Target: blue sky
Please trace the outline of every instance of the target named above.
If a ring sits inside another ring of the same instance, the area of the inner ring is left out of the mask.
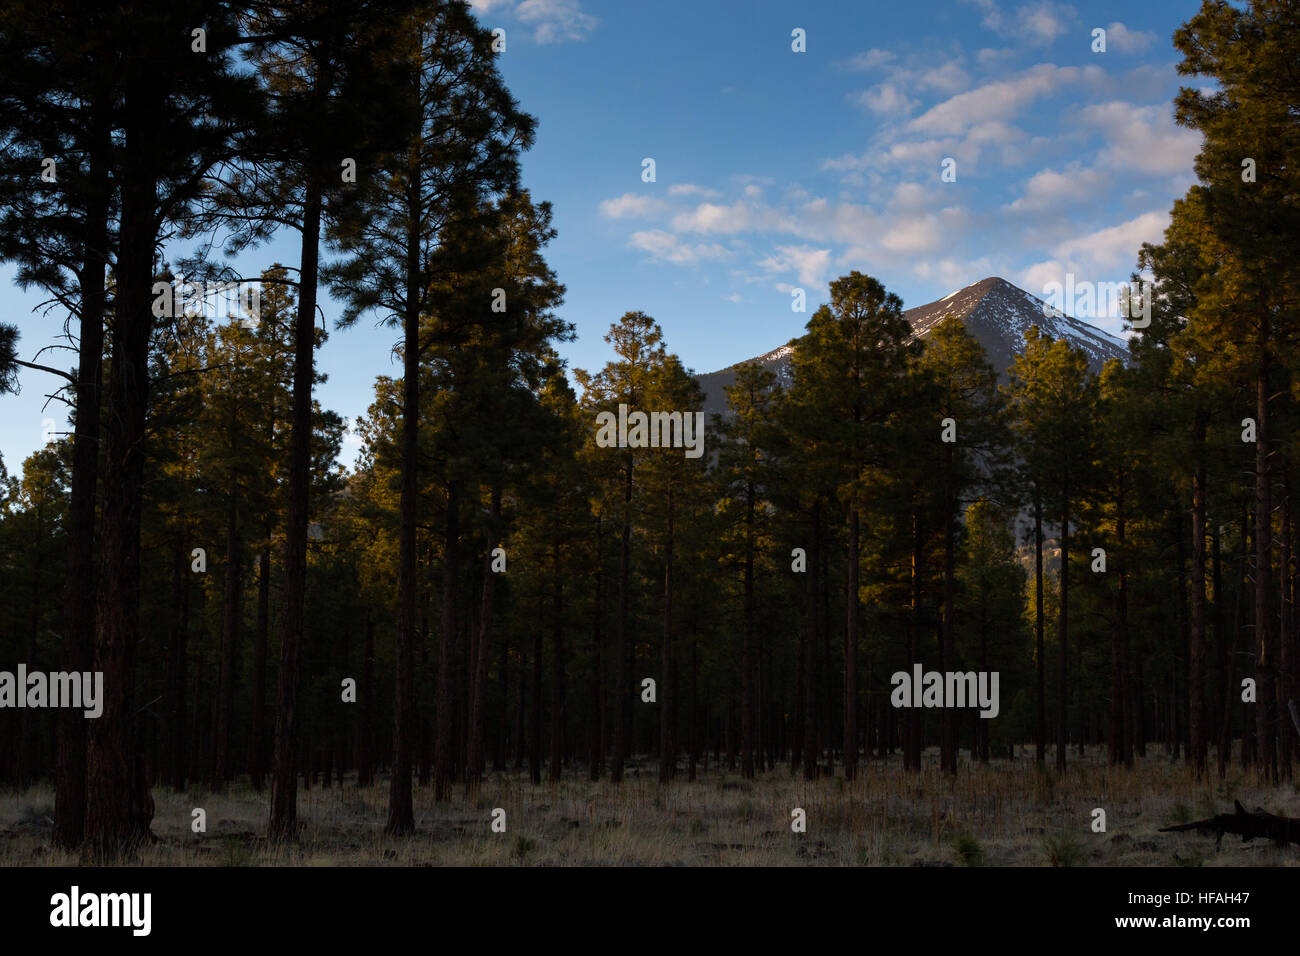
[[[1057,2],[1053,0],[918,0],[910,2],[597,2],[593,0],[474,0],[482,24],[507,31],[500,69],[522,106],[540,120],[536,147],[523,158],[524,181],[536,200],[552,201],[558,235],[547,256],[568,291],[560,312],[577,326],[578,340],[561,348],[571,367],[598,368],[612,356],[602,335],[625,311],[643,310],[660,321],[668,346],[696,371],[711,371],[776,347],[799,333],[832,279],[853,269],[875,275],[911,308],[990,275],[1000,275],[1039,296],[1049,280],[1127,280],[1141,243],[1161,238],[1172,202],[1189,187],[1200,136],[1173,124],[1171,101],[1180,84],[1201,86],[1201,79],[1177,77],[1171,35],[1200,5],[1194,2]],[[326,302],[332,332],[317,361],[330,380],[316,392],[324,405],[349,418],[365,413],[377,375],[398,373],[390,352],[397,334],[365,320],[349,331],[332,331],[337,308]],[[0,397],[0,451],[11,474],[42,442],[47,418],[66,428],[62,406],[42,407],[54,378],[25,369],[22,395]],[[39,297],[16,290],[8,267],[0,269],[0,313],[21,329],[20,358],[56,340],[60,319],[30,314]],[[236,263],[250,276],[275,259],[296,265],[296,247],[288,235]],[[807,313],[792,313],[790,290],[806,289]],[[48,352],[38,361],[67,368],[75,356]],[[1092,52],[1094,28],[1106,29],[1106,52]],[[955,159],[956,182],[941,181],[942,162]],[[792,51],[794,29],[805,31],[806,52]],[[645,158],[655,161],[655,182],[642,181]],[[343,458],[350,463],[358,444],[350,436]],[[1118,319],[1096,323],[1118,334]]]

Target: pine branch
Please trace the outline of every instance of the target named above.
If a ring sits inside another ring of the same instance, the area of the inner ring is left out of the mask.
[[[1234,800],[1235,814],[1220,814],[1210,818],[1185,824],[1160,828],[1159,832],[1181,832],[1193,830],[1216,833],[1216,847],[1225,833],[1240,835],[1244,843],[1261,836],[1270,839],[1280,846],[1290,843],[1300,845],[1300,820],[1271,814],[1261,808],[1248,813],[1240,803]]]

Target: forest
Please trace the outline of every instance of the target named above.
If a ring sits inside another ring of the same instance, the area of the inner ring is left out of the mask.
[[[39,322],[62,327],[74,364],[30,353],[10,315],[0,327],[0,390],[46,388],[70,408],[72,426],[22,462],[0,461],[0,671],[102,673],[101,716],[66,708],[0,707],[0,787],[51,792],[53,845],[88,862],[127,858],[147,844],[164,794],[250,792],[262,811],[258,835],[273,843],[297,840],[304,796],[329,787],[365,790],[388,838],[416,833],[423,808],[491,797],[498,783],[682,786],[721,772],[740,779],[854,783],[898,766],[903,778],[955,779],[987,766],[1031,766],[1058,781],[1092,752],[1114,772],[1137,772],[1158,756],[1195,785],[1232,778],[1266,789],[1295,779],[1300,582],[1300,213],[1299,12],[1285,1],[1205,2],[1173,36],[1186,86],[1172,105],[1179,124],[1204,134],[1193,187],[1175,203],[1163,242],[1143,246],[1132,271],[1154,289],[1150,321],[1129,339],[1130,360],[1093,369],[1079,349],[1032,330],[1004,375],[956,318],[916,338],[886,277],[851,271],[837,278],[793,345],[791,381],[743,363],[695,453],[679,441],[631,441],[630,409],[690,443],[703,392],[654,319],[630,302],[605,335],[613,356],[601,369],[570,368],[562,281],[547,262],[553,207],[524,187],[519,167],[539,120],[522,111],[497,70],[497,39],[460,0],[332,0],[107,4],[13,0],[0,12],[0,259],[46,301]],[[340,464],[345,420],[315,399],[317,348],[360,322],[391,328],[401,376],[376,375],[356,465]],[[993,674],[994,707],[897,707],[891,675],[914,670]],[[300,256],[249,277],[234,272],[233,257],[290,233]],[[343,308],[325,321],[323,291]]]

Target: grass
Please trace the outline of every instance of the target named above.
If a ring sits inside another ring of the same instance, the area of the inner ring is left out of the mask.
[[[654,766],[632,764],[623,783],[590,782],[580,766],[558,782],[532,786],[525,773],[490,774],[474,797],[457,788],[448,803],[434,804],[430,788],[415,790],[416,834],[399,839],[384,835],[388,788],[386,779],[361,790],[353,784],[299,791],[300,837],[293,844],[274,846],[264,840],[269,795],[237,784],[222,794],[155,789],[154,843],[142,849],[136,863],[155,866],[400,865],[572,866],[576,865],[1181,866],[1300,865],[1300,848],[1226,838],[1217,850],[1211,835],[1158,833],[1159,827],[1231,807],[1231,800],[1300,818],[1300,794],[1290,782],[1267,788],[1234,767],[1227,781],[1201,781],[1154,751],[1133,770],[1109,767],[1100,749],[1075,757],[1064,774],[1037,771],[1033,759],[961,765],[955,778],[940,773],[936,751],[928,752],[921,773],[906,773],[898,759],[864,761],[854,781],[836,777],[807,782],[781,766],[747,782],[736,773],[710,769],[695,781],[660,786]],[[49,785],[0,794],[0,866],[76,865],[76,857],[51,846],[53,789]],[[207,832],[191,833],[191,810],[201,806],[207,813]],[[490,826],[494,808],[506,810],[507,832],[493,833]],[[806,810],[806,833],[791,832],[791,809]],[[1093,808],[1106,809],[1106,832],[1092,832]]]
[[[986,862],[984,851],[978,840],[973,836],[967,833],[962,833],[953,838],[952,846],[963,866],[974,867],[984,866]]]

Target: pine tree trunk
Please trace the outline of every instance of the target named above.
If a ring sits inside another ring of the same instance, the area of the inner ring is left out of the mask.
[[[148,404],[153,264],[157,234],[155,182],[149,154],[150,126],[160,110],[159,91],[137,74],[128,80],[118,255],[116,266],[116,303],[103,466],[103,501],[99,544],[103,572],[98,593],[97,626],[92,669],[103,673],[103,711],[88,728],[86,807],[84,856],[107,861],[130,851],[148,835],[152,809],[146,802],[149,790],[140,777],[135,745],[134,657],[139,638],[140,533]]]
[[[1273,646],[1272,517],[1272,496],[1269,451],[1271,437],[1269,416],[1270,370],[1267,347],[1269,323],[1261,321],[1258,341],[1259,351],[1259,370],[1256,383],[1257,417],[1255,519],[1255,567],[1256,701],[1255,707],[1257,752],[1259,772],[1265,782],[1276,783],[1278,774],[1272,709],[1275,703]]]
[[[1134,761],[1133,746],[1133,722],[1130,671],[1130,640],[1126,546],[1126,516],[1121,513],[1120,519],[1117,523],[1117,540],[1121,550],[1122,562],[1119,570],[1116,597],[1117,602],[1119,690],[1121,699],[1121,732],[1123,764],[1131,769]]]
[[[672,624],[674,531],[673,492],[670,487],[667,497],[668,510],[666,556],[664,579],[664,604],[661,678],[657,698],[660,711],[660,759],[659,778],[661,782],[669,782],[674,775],[676,755],[674,716],[675,688],[673,678],[673,637]]]
[[[1221,534],[1221,526],[1214,524],[1212,536],[1212,582],[1214,598],[1214,614],[1217,656],[1216,672],[1218,691],[1215,709],[1216,722],[1215,736],[1218,750],[1217,761],[1220,778],[1224,774],[1231,744],[1231,725],[1230,692],[1231,674],[1229,658],[1229,646],[1231,641],[1224,621]]]
[[[386,833],[403,836],[414,830],[412,791],[412,748],[414,709],[414,650],[417,628],[416,605],[418,582],[417,573],[419,405],[420,345],[420,241],[417,209],[407,210],[405,279],[406,283],[403,354],[401,489],[399,508],[398,620],[395,654],[394,726],[394,752]],[[408,170],[411,198],[418,196],[419,164]]]
[[[170,783],[175,792],[183,792],[186,787],[188,742],[186,672],[186,649],[188,633],[189,603],[189,576],[191,572],[187,550],[183,542],[175,545],[173,584],[173,611],[168,646],[168,661],[166,673],[168,703]]]
[[[819,498],[813,509],[813,548],[807,553],[808,565],[806,569],[807,593],[806,628],[806,658],[804,670],[804,706],[803,776],[806,781],[816,779],[818,770],[817,757],[816,689],[817,685],[816,659],[818,628],[818,614],[817,572],[820,559],[821,522],[820,517],[821,502]]]
[[[466,773],[467,792],[476,792],[486,765],[485,746],[485,709],[488,662],[491,654],[492,620],[496,573],[491,570],[490,553],[484,569],[475,669],[473,676],[469,724],[470,742]],[[493,529],[498,526],[501,516],[501,490],[498,484],[491,488],[491,514]]]
[[[956,671],[955,650],[956,585],[955,580],[956,554],[956,507],[955,492],[952,487],[953,455],[953,444],[945,443],[947,466],[945,471],[944,560],[942,643],[942,667],[947,674]],[[952,708],[944,707],[941,713],[942,732],[941,743],[941,759],[942,769],[951,775],[957,773],[957,750],[955,714]]]
[[[627,661],[630,650],[629,620],[631,543],[631,505],[633,489],[633,460],[629,455],[625,465],[625,484],[620,565],[619,606],[619,617],[616,631],[614,696],[615,700],[615,734],[613,762],[611,768],[611,780],[616,783],[622,780],[625,760],[628,752],[628,708]]]
[[[553,576],[551,690],[550,737],[548,780],[558,782],[561,777],[564,682],[565,666],[564,653],[563,580],[560,573],[559,546],[553,545]]]
[[[742,726],[741,731],[741,762],[742,776],[746,779],[751,779],[755,776],[754,759],[754,706],[752,650],[754,638],[754,481],[746,480],[746,546],[743,588],[743,621],[741,667]]]
[[[227,506],[226,550],[223,589],[223,608],[216,731],[210,782],[211,790],[222,791],[231,773],[231,745],[234,699],[234,671],[239,629],[238,622],[240,610],[238,500],[232,487],[229,492]]]
[[[533,624],[533,643],[531,667],[531,713],[527,728],[528,738],[528,755],[530,779],[535,786],[541,784],[541,729],[543,714],[542,692],[543,614],[544,605],[539,602],[538,612]]]
[[[86,210],[84,256],[78,279],[80,294],[80,333],[73,446],[73,459],[68,508],[68,570],[64,596],[64,638],[60,658],[66,672],[90,671],[96,631],[95,517],[100,445],[100,412],[109,210],[108,166],[112,143],[107,111],[98,109],[87,161],[91,186]],[[54,828],[54,845],[71,850],[81,847],[85,825],[87,727],[85,717],[71,709],[60,712],[57,721]]]
[[[265,732],[265,703],[268,650],[271,560],[270,529],[259,556],[259,571],[256,626],[254,641],[252,719],[249,765],[250,777],[253,788],[259,793],[263,790],[266,759]]]
[[[594,601],[592,635],[592,660],[591,715],[591,745],[589,749],[589,780],[599,780],[602,775],[607,742],[607,709],[605,697],[602,646],[604,553],[601,516],[597,515],[596,531],[595,597]]]
[[[368,787],[374,783],[374,715],[373,700],[375,692],[374,672],[375,654],[375,626],[371,614],[367,610],[365,628],[364,657],[362,675],[362,718],[360,732],[358,763],[358,787]]]
[[[1281,529],[1279,581],[1280,614],[1277,665],[1277,677],[1275,683],[1277,715],[1277,746],[1280,778],[1289,780],[1292,775],[1292,757],[1296,731],[1288,719],[1288,702],[1294,698],[1290,679],[1293,650],[1293,597],[1291,591],[1293,579],[1291,567],[1292,555],[1289,470],[1283,458],[1282,469]]]
[[[790,740],[790,763],[789,770],[793,777],[802,763],[802,750],[807,716],[805,703],[807,654],[808,637],[806,627],[799,630],[796,654],[796,669],[793,692],[794,705],[792,713],[793,721]]]
[[[1046,716],[1045,681],[1043,553],[1042,501],[1040,491],[1035,484],[1034,493],[1035,575],[1035,623],[1036,679],[1035,734],[1037,764],[1044,765],[1046,758]]]
[[[906,654],[909,669],[920,662],[920,620],[922,612],[922,545],[921,518],[918,511],[914,511],[912,517],[910,582],[911,598]],[[917,707],[911,707],[905,711],[905,737],[904,766],[906,770],[917,771],[921,770],[922,738],[923,733],[921,712]]]
[[[284,571],[284,606],[281,624],[281,659],[278,683],[270,818],[267,836],[274,842],[297,836],[297,751],[299,734],[298,707],[300,656],[305,617],[307,537],[309,513],[312,418],[312,390],[314,376],[315,319],[322,205],[321,188],[315,175],[311,175],[305,187],[298,308],[294,328],[294,374],[291,416],[289,480]]]
[[[698,635],[695,631],[693,625],[691,643],[691,671],[690,694],[688,729],[688,782],[695,782],[697,775],[698,745],[698,683],[699,669],[698,646]]]
[[[857,648],[859,629],[860,518],[856,497],[850,504],[848,554],[848,578],[846,623],[844,647],[844,669],[845,675],[844,700],[843,755],[845,780],[853,780],[856,774],[857,758],[857,703],[858,689],[857,666]]]
[[[1061,550],[1059,579],[1060,585],[1060,598],[1058,612],[1058,690],[1057,713],[1058,718],[1057,737],[1056,768],[1059,775],[1065,771],[1068,728],[1067,723],[1068,665],[1068,610],[1070,513],[1068,483],[1062,490],[1060,506]]]
[[[1205,578],[1206,552],[1206,468],[1202,460],[1206,421],[1203,413],[1198,414],[1194,437],[1197,443],[1197,462],[1193,475],[1191,528],[1192,534],[1191,575],[1191,633],[1190,637],[1188,702],[1189,712],[1189,756],[1193,771],[1199,780],[1205,775],[1208,756],[1208,741],[1205,723],[1205,687],[1206,665],[1205,659],[1207,620]]]
[[[459,534],[459,484],[455,479],[448,481],[444,537],[444,557],[443,596],[441,614],[441,633],[438,678],[437,719],[434,756],[433,779],[435,801],[442,802],[449,798],[452,781],[452,767],[454,740],[453,718],[455,706],[456,681],[453,673],[458,661],[457,646],[456,590]]]
[[[24,655],[30,666],[36,666],[36,638],[40,628],[42,583],[44,575],[43,546],[45,535],[45,508],[38,504],[34,510],[36,521],[28,603],[29,618],[24,639]],[[19,711],[16,780],[18,790],[25,790],[34,778],[36,758],[35,747],[37,736],[32,727],[38,716],[26,707]],[[20,689],[19,693],[25,693],[25,689]]]

